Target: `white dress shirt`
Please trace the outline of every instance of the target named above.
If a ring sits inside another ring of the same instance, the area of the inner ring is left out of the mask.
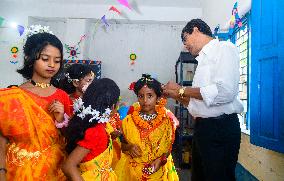
[[[239,56],[239,52],[236,46],[230,42],[222,41],[216,40],[218,39],[213,39],[207,44],[203,47],[196,59],[198,63],[193,80],[192,87],[199,87],[203,100],[199,100],[194,98],[190,98],[188,109],[192,116],[205,118],[212,117],[216,117],[225,114],[239,113],[243,112],[243,106],[238,98],[239,84],[239,80],[240,76],[239,71],[239,66],[240,62]]]

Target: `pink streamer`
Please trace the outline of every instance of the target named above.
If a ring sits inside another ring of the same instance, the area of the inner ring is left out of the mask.
[[[119,3],[125,6],[130,9],[131,9],[127,0],[117,0]]]

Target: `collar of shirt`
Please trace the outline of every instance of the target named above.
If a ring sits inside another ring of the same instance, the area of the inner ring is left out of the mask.
[[[202,58],[199,57],[203,55],[201,54],[203,54],[207,55],[211,50],[212,52],[212,48],[216,47],[215,46],[219,41],[218,39],[214,39],[212,40],[203,47],[199,53],[199,54],[196,58],[197,62],[198,61]]]

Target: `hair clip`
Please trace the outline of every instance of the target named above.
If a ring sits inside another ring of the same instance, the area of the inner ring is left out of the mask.
[[[75,81],[79,81],[79,79],[71,79],[71,78],[69,74],[70,73],[66,73],[64,74],[67,79],[68,83],[70,83],[74,80]]]

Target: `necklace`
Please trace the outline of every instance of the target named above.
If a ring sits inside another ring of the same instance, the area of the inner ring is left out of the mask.
[[[154,119],[158,116],[157,115],[156,113],[150,114],[145,114],[141,112],[139,112],[139,117],[144,120],[149,121]]]
[[[37,87],[46,88],[51,86],[51,83],[37,83],[33,80],[31,79],[30,81],[33,85]]]

